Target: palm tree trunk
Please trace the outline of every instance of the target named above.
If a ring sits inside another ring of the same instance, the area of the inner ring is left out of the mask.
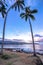
[[[2,41],[1,53],[3,56],[3,48],[5,36],[5,30],[6,24],[7,16],[9,12],[12,8],[14,5],[15,4],[11,5],[9,9],[7,11],[4,21],[3,30]]]
[[[29,18],[29,23],[31,32],[32,40],[33,46],[34,56],[36,56],[35,49],[34,39],[33,34],[32,25],[30,20]]]

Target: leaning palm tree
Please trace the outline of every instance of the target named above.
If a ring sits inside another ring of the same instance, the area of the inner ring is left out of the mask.
[[[7,17],[8,14],[11,9],[15,8],[16,11],[18,7],[18,11],[20,11],[20,9],[23,9],[25,5],[24,2],[24,0],[16,0],[16,2],[12,5],[10,7],[7,11],[4,22],[3,31],[3,33],[2,42],[3,40],[2,45],[1,53],[3,56],[3,46],[5,35],[5,30]]]
[[[3,18],[5,17],[6,13],[6,7],[8,5],[1,0],[0,1],[0,12]],[[2,48],[1,49],[2,51]]]
[[[30,19],[31,18],[33,20],[35,20],[35,18],[33,14],[37,13],[37,10],[36,9],[32,10],[31,11],[30,7],[27,7],[23,9],[26,10],[22,13],[20,15],[21,18],[25,18],[26,21],[29,20],[30,27],[32,39],[33,47],[34,52],[34,56],[36,56],[35,49],[34,39],[33,34],[32,25]]]

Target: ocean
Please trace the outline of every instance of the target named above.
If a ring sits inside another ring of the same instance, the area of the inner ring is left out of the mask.
[[[4,43],[3,48],[9,49],[7,48],[12,49],[14,50],[12,51],[17,50],[22,50],[27,53],[29,52],[33,52],[33,45],[31,44],[5,44]],[[36,52],[43,54],[43,44],[35,44],[35,48]],[[1,45],[0,43],[0,47],[1,49]]]

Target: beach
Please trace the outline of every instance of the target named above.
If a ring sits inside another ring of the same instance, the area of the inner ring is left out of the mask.
[[[40,58],[43,63],[43,55],[37,55],[37,57],[34,57],[33,54],[29,53],[28,54],[26,53],[20,52],[16,52],[5,50],[4,49],[4,54],[6,54],[12,57],[8,59],[6,59],[6,60],[1,58],[1,55],[0,58],[0,65],[36,65],[36,63],[39,63],[39,65],[40,65],[40,63]],[[42,64],[41,63],[41,65],[42,65]],[[38,62],[38,61],[39,61],[39,62]]]

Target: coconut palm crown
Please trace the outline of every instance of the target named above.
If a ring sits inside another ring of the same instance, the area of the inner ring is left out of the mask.
[[[26,22],[30,17],[32,20],[35,20],[35,18],[33,14],[37,13],[37,10],[36,9],[32,10],[31,11],[30,7],[25,7],[24,9],[24,13],[23,11],[20,15],[21,18],[25,18]]]
[[[18,9],[19,12],[21,7],[21,9],[24,9],[25,3],[24,5],[24,0],[16,0],[16,1],[12,7],[13,9],[14,7],[16,11]]]

